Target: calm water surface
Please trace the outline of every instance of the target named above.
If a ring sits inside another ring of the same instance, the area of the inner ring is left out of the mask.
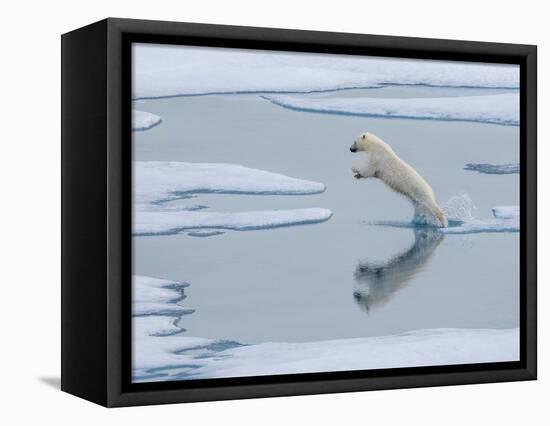
[[[519,161],[519,127],[475,123],[373,118],[297,112],[278,107],[256,95],[213,95],[137,101],[135,108],[162,116],[162,124],[148,131],[134,133],[134,159],[233,163],[325,183],[326,193],[307,196],[200,195],[177,203],[189,206],[199,204],[208,206],[210,211],[238,211],[322,207],[330,209],[334,216],[325,223],[258,231],[229,231],[205,239],[186,235],[134,237],[134,273],[144,275],[188,282],[186,305],[196,310],[179,321],[187,335],[251,343],[271,341],[310,341],[392,334],[417,329],[450,327],[463,328],[511,328],[519,325],[519,233],[443,235],[423,230],[389,228],[367,224],[377,220],[411,220],[412,206],[377,180],[354,180],[350,168],[355,157],[348,148],[360,132],[371,131],[389,142],[399,156],[415,167],[432,186],[440,204],[454,196],[467,193],[477,207],[476,218],[491,218],[491,206],[519,204],[519,175],[485,175],[463,170],[465,163],[510,163]],[[378,89],[317,93],[309,96],[429,97],[500,93],[506,90],[457,89],[397,86]]]

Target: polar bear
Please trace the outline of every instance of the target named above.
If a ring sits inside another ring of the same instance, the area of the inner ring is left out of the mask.
[[[420,176],[416,170],[397,156],[389,145],[372,133],[362,133],[354,142],[350,148],[350,152],[365,152],[367,156],[355,161],[352,166],[352,171],[356,179],[372,177],[380,179],[393,190],[407,197],[412,203],[414,207],[414,223],[443,227],[448,226],[448,222],[442,210],[437,203],[432,189],[426,181]]]

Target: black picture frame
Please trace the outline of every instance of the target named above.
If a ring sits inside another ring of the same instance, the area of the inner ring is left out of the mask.
[[[525,45],[337,33],[109,18],[62,35],[62,390],[108,407],[199,401],[310,394],[525,380],[536,379],[537,191],[537,53],[536,46]],[[130,46],[131,42],[146,42],[293,51],[518,64],[520,68],[520,254],[520,361],[495,363],[318,373],[134,384],[130,383],[131,304],[131,165]]]

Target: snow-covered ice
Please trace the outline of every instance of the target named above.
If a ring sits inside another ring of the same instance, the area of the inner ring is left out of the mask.
[[[159,381],[304,373],[446,365],[519,361],[519,329],[427,329],[389,336],[293,343],[278,342],[244,345],[229,341],[215,341],[178,335],[167,338],[140,336],[135,346],[133,371],[134,381]]]
[[[306,180],[294,178],[280,174],[234,164],[212,163],[198,163],[151,161],[135,161],[134,166],[134,203],[138,204],[169,201],[184,197],[194,193],[256,194],[263,195],[303,195],[320,193],[326,190],[325,184]]]
[[[277,342],[238,347],[223,351],[224,358],[211,361],[192,372],[193,378],[205,377],[225,377],[334,371],[410,367],[512,361],[519,360],[519,336],[518,329],[499,330],[435,329],[413,331],[399,335],[298,343],[285,343]]]
[[[303,209],[255,211],[229,213],[182,211],[137,212],[134,224],[134,235],[174,234],[193,229],[223,229],[243,231],[273,228],[316,223],[328,220],[332,215],[330,210],[322,208],[305,208]]]
[[[284,175],[232,164],[169,162],[152,162],[134,162],[134,218],[133,231],[134,235],[172,234],[188,230],[207,229],[253,230],[315,223],[328,220],[332,214],[330,210],[319,208],[311,208],[288,210],[274,210],[225,213],[212,212],[194,208],[178,208],[164,206],[166,202],[203,193],[245,194],[266,195],[304,195],[322,193],[326,187],[321,183],[289,177]]]
[[[277,105],[294,110],[323,113],[393,118],[427,119],[457,121],[469,121],[508,125],[519,125],[519,95],[515,93],[505,93],[507,94],[472,96],[461,96],[434,98],[316,98],[295,96],[271,95],[262,97]]]
[[[378,87],[388,84],[496,88],[519,88],[519,66],[509,65],[369,57],[236,49],[172,46],[148,44],[133,44],[134,65],[133,70],[133,99],[218,93],[280,92],[305,92],[341,89]]]
[[[171,281],[137,275],[133,275],[132,298],[132,311],[134,316],[160,314],[170,316],[182,315],[193,312],[193,310],[179,305],[179,302],[184,299],[183,289],[190,284],[179,282]]]
[[[515,174],[519,173],[520,169],[519,163],[498,164],[478,163],[467,163],[464,168],[466,170],[476,171],[480,173],[489,174]]]
[[[132,112],[132,131],[140,131],[147,130],[157,125],[162,121],[160,117],[154,114],[134,109]]]
[[[518,218],[520,215],[520,210],[519,206],[497,206],[492,209],[493,214],[496,218],[507,219]]]
[[[140,323],[150,318],[139,318],[137,329],[134,356],[133,373],[134,381],[160,381],[304,373],[445,365],[519,361],[519,329],[433,329],[413,331],[398,335],[297,343],[274,342],[249,345],[243,345],[230,341],[217,341],[180,335],[165,337],[158,337],[145,334],[147,327]]]

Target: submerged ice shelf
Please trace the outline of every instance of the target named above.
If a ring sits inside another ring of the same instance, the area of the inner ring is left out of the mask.
[[[267,100],[282,107],[300,111],[335,114],[392,118],[426,119],[454,121],[468,121],[507,125],[519,125],[519,93],[507,93],[506,94],[475,96],[464,96],[437,98],[317,98],[293,96],[262,96]]]
[[[133,99],[220,93],[283,92],[304,92],[334,90],[338,89],[379,87],[386,84],[494,88],[519,88],[519,66],[442,61],[336,55],[257,51],[253,50],[165,46],[144,44],[134,44],[133,51],[135,70],[134,76]]]
[[[469,222],[459,223],[453,224],[450,226],[441,230],[445,234],[464,234],[487,233],[514,232],[519,232],[520,229],[519,224],[519,217],[513,218],[505,218],[483,219],[476,219]]]
[[[162,121],[160,117],[154,114],[134,109],[132,112],[132,131],[141,131],[150,129],[158,124]]]
[[[488,233],[513,232],[519,232],[520,228],[520,213],[519,206],[497,206],[492,209],[493,217],[478,219],[473,216],[472,209],[467,209],[458,216],[449,215],[446,211],[449,223],[449,226],[445,228],[434,228],[434,230],[443,234],[465,234]],[[399,221],[383,220],[379,221],[364,222],[368,225],[385,226],[403,228],[423,228],[413,222]]]
[[[164,203],[202,193],[270,195],[304,195],[320,193],[325,190],[325,184],[289,177],[284,175],[232,164],[169,162],[152,162],[134,162],[134,203],[135,213],[133,227],[133,235],[151,235],[180,233],[184,231],[206,229],[250,230],[316,223],[328,220],[332,215],[330,210],[319,208],[309,208],[289,210],[274,210],[228,213],[206,212],[201,209],[191,209],[168,207]]]
[[[519,232],[520,226],[519,219],[520,215],[519,206],[497,206],[492,209],[493,218],[481,219],[477,219],[473,218],[465,221],[454,221],[448,228],[442,229],[443,233],[448,234],[468,234],[479,233],[502,232]]]

